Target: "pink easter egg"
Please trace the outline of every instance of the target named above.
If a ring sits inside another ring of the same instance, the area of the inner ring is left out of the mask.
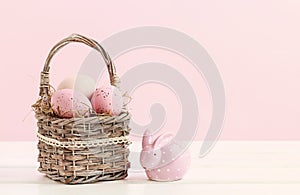
[[[88,116],[92,107],[90,102],[88,98],[83,94],[81,92],[75,91],[71,89],[62,89],[54,92],[51,98],[51,103],[52,109],[57,116],[65,118],[80,117]]]
[[[101,87],[96,89],[96,90],[93,94],[91,101],[93,109],[98,113],[102,114],[105,113],[112,115],[118,115],[122,112],[123,102],[122,95],[119,89],[113,86],[103,86]]]

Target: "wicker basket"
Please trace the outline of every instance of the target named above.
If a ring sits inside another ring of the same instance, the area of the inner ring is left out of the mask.
[[[50,52],[46,60],[43,71],[41,72],[40,89],[40,98],[33,106],[37,118],[38,134],[39,141],[38,146],[39,152],[38,161],[40,165],[38,170],[54,180],[69,184],[77,184],[88,183],[107,180],[115,180],[125,178],[130,164],[128,160],[129,151],[128,146],[130,144],[127,138],[130,131],[129,125],[130,116],[124,107],[123,111],[118,116],[114,116],[99,114],[92,114],[88,117],[76,118],[61,118],[53,114],[50,103],[52,93],[49,82],[49,64],[52,58],[57,51],[64,46],[72,42],[78,42],[86,44],[101,53],[107,65],[111,83],[118,88],[119,80],[115,73],[115,68],[110,57],[107,53],[96,41],[77,34],[73,34],[56,44]]]

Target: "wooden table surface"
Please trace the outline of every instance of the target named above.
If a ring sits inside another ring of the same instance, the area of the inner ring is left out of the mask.
[[[37,156],[36,142],[0,142],[0,195],[25,194],[36,195],[34,194],[57,195],[78,194],[82,195],[89,194],[107,195],[118,194],[126,195],[139,194],[206,194],[256,194],[263,194],[270,193],[270,195],[283,194],[287,195],[292,194],[300,194],[300,142],[292,141],[274,141],[270,142],[264,141],[220,141],[211,152],[204,158],[197,158],[199,152],[201,143],[197,142],[193,143],[191,147],[192,159],[191,167],[183,180],[172,182],[158,182],[148,181],[144,173],[132,170],[127,179],[119,181],[99,182],[99,183],[84,185],[65,185],[50,180],[37,171],[38,163],[36,162]],[[139,151],[139,144],[131,146],[133,151]]]

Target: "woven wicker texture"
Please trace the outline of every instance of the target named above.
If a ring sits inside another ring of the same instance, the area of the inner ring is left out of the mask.
[[[50,87],[49,80],[50,61],[57,51],[64,46],[72,42],[78,42],[86,44],[101,53],[107,66],[111,84],[117,87],[119,86],[119,80],[116,74],[115,67],[106,51],[95,41],[86,37],[77,34],[73,34],[56,44],[51,50],[46,60],[43,71],[41,72],[40,89],[40,98],[33,106],[36,114],[39,140],[38,145],[39,152],[38,161],[40,165],[38,170],[54,180],[69,184],[80,184],[108,180],[115,180],[125,178],[130,164],[128,160],[129,151],[128,146],[130,144],[127,137],[129,135],[130,129],[128,125],[130,120],[130,115],[124,108],[121,114],[117,116],[113,116],[102,114],[92,114],[88,117],[66,119],[57,117],[53,112],[50,105],[52,92]]]

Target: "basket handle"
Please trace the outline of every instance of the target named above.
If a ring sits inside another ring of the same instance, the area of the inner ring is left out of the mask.
[[[101,45],[94,40],[78,34],[73,34],[68,37],[62,40],[55,45],[50,51],[44,65],[43,71],[41,72],[40,85],[40,92],[39,94],[45,102],[46,100],[47,102],[49,93],[48,91],[50,87],[49,82],[49,78],[50,62],[52,58],[58,51],[60,49],[68,44],[72,42],[78,42],[83,43],[93,48],[99,52],[102,56],[103,57],[108,69],[110,80],[111,85],[113,85],[117,87],[119,86],[119,79],[117,75],[116,74],[116,70],[114,65],[109,55],[104,49]]]

